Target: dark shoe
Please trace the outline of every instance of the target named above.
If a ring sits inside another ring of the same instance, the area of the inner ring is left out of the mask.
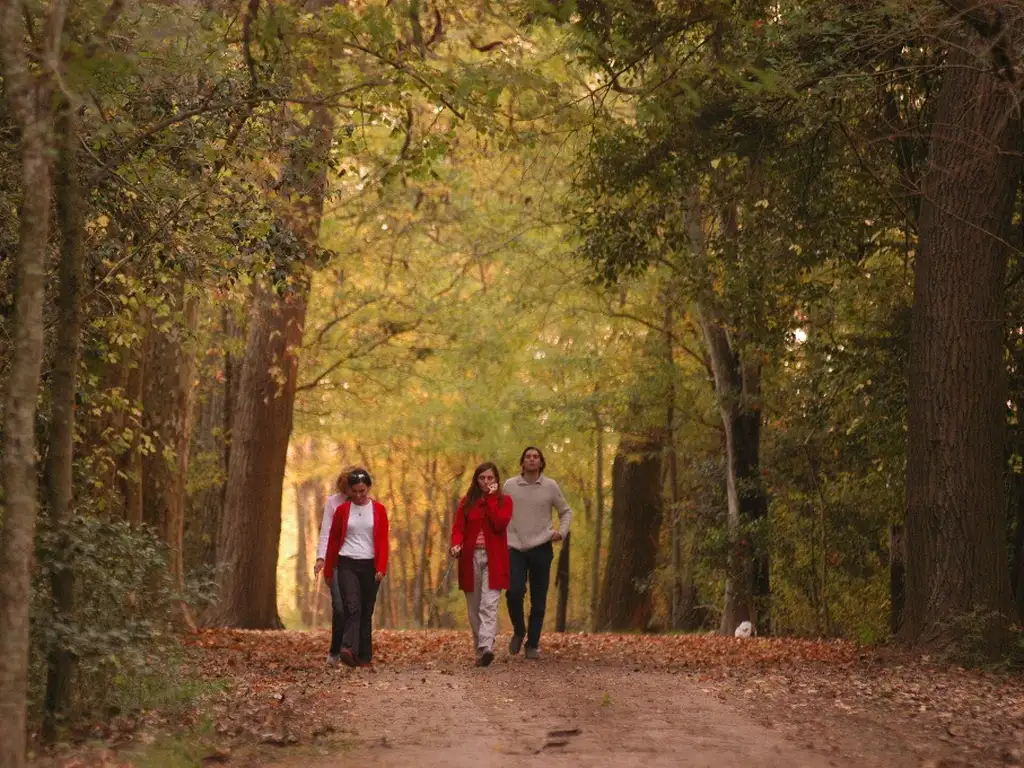
[[[540,652],[538,648],[527,647],[525,653],[525,657],[530,660],[540,660]]]
[[[340,659],[342,663],[351,668],[355,668],[358,664],[351,650],[343,647],[339,654]]]
[[[481,654],[477,664],[482,667],[488,667],[492,662],[494,658],[494,653],[490,650],[486,650]]]
[[[520,652],[524,640],[523,636],[514,634],[511,639],[509,645],[509,651],[510,655],[516,655]]]

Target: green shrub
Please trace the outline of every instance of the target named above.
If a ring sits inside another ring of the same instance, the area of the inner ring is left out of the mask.
[[[75,658],[75,674],[66,722],[131,710],[161,708],[172,698],[183,696],[188,692],[167,693],[181,685],[167,686],[159,678],[174,678],[182,652],[176,636],[177,600],[198,606],[208,598],[212,579],[208,573],[190,581],[185,596],[175,592],[168,573],[166,547],[150,529],[134,527],[122,520],[106,520],[84,515],[73,518],[57,528],[42,520],[38,533],[36,567],[33,581],[30,710],[37,723],[42,716],[46,681],[46,659],[51,648],[67,649]],[[74,575],[74,608],[70,615],[60,615],[52,602],[50,580],[56,569],[71,569]]]

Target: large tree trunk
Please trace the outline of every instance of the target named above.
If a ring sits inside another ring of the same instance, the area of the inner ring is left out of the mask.
[[[297,354],[301,345],[309,284],[309,266],[302,260],[279,264],[288,277],[285,285],[260,284],[254,291],[248,339],[238,381],[238,392],[232,419],[231,447],[225,502],[217,545],[219,562],[227,566],[219,584],[219,602],[208,618],[212,624],[250,628],[281,628],[277,610],[276,573],[281,524],[281,502],[288,445],[291,433],[297,370]],[[283,210],[279,222],[307,251],[316,248],[323,206],[332,124],[330,113],[325,107],[313,110],[310,122],[293,141],[289,161],[276,196]]]
[[[998,79],[975,55],[966,39],[953,42],[939,98],[930,142],[929,169],[924,181],[915,281],[910,367],[906,539],[906,598],[900,637],[909,643],[950,640],[957,616],[980,609],[993,644],[1000,639],[1012,609],[1005,542],[1003,468],[1006,392],[1003,352],[1004,284],[1014,203],[1020,176],[1021,127],[1013,88]]]
[[[173,295],[167,297],[168,303],[180,317],[169,320],[167,328],[159,328],[155,322],[149,326],[145,346],[146,369],[143,379],[143,423],[147,433],[153,437],[157,449],[142,458],[142,481],[143,521],[155,529],[168,548],[168,567],[172,584],[179,595],[184,592],[184,565],[183,536],[194,405],[195,352],[193,338],[198,325],[198,298],[188,295],[185,281],[180,278]],[[185,603],[179,603],[180,616],[187,626],[194,628],[194,622]]]
[[[225,503],[217,543],[218,563],[226,568],[219,581],[219,602],[208,618],[210,624],[243,628],[282,628],[277,612],[276,572],[281,525],[281,502],[288,441],[291,433],[297,364],[296,351],[300,345],[306,298],[294,296],[290,305],[264,286],[254,296],[246,354],[242,365],[237,401],[232,420],[231,446]],[[284,380],[283,389],[278,386],[274,370],[279,370]]]
[[[78,139],[77,122],[73,106],[66,102],[62,106],[58,129],[60,148],[56,188],[56,214],[61,237],[56,330],[53,369],[50,377],[51,403],[50,429],[46,475],[48,509],[54,530],[59,532],[63,541],[64,528],[73,514],[73,482],[75,411],[80,345],[84,222],[78,182]],[[55,741],[60,721],[69,703],[73,670],[73,657],[67,645],[68,638],[59,636],[48,652],[45,711],[43,735],[47,742]],[[54,612],[59,616],[70,616],[74,609],[74,568],[58,566],[52,570],[51,581]]]
[[[57,66],[66,2],[55,2],[50,9],[44,43],[42,72],[38,80],[23,41],[23,17],[28,11],[17,0],[0,1],[0,62],[7,105],[20,130],[22,203],[19,213],[20,224],[10,366],[5,400],[0,465],[0,496],[3,500],[0,535],[0,672],[0,766],[18,768],[26,763],[26,701],[28,684],[30,576],[33,557],[37,502],[35,421],[43,352],[43,310],[46,252],[49,238],[52,174],[50,155],[53,138],[51,68]]]
[[[762,532],[756,529],[767,519],[768,505],[760,475],[759,457],[761,420],[760,401],[760,367],[755,364],[744,364],[739,353],[733,347],[728,332],[704,310],[699,315],[707,345],[724,432],[727,469],[727,522],[730,548],[723,611],[719,631],[730,636],[741,622],[750,620],[761,634],[770,634],[770,593],[768,548]]]
[[[646,630],[652,617],[653,593],[650,584],[656,565],[659,538],[663,514],[661,486],[662,436],[653,434],[624,434],[620,442],[613,464],[613,503],[611,517],[610,545],[596,627],[605,630]]]
[[[66,3],[57,1],[50,9],[43,51],[43,73],[38,81],[23,40],[23,15],[28,12],[17,0],[5,0],[0,3],[0,61],[5,99],[20,131],[22,201],[19,216],[20,224],[10,366],[4,409],[0,466],[0,496],[4,499],[0,535],[0,739],[0,764],[6,768],[21,768],[26,758],[26,701],[28,685],[30,578],[33,557],[37,502],[35,421],[43,352],[43,308],[46,254],[50,229],[52,124],[50,66],[56,66]]]

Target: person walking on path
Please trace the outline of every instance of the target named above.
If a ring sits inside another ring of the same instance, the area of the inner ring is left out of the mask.
[[[318,577],[324,567],[330,531],[337,508],[348,499],[348,487],[347,478],[350,473],[360,467],[352,465],[342,469],[336,481],[336,492],[327,497],[325,502],[319,536],[316,560],[314,567],[314,577]],[[338,652],[341,646],[344,624],[344,612],[337,577],[338,572],[336,569],[334,578],[329,580],[332,608],[331,649],[327,657],[327,663],[331,665],[340,663]]]
[[[450,555],[458,560],[458,577],[460,589],[466,594],[468,616],[472,631],[477,666],[488,667],[494,658],[493,646],[497,632],[500,591],[509,587],[509,553],[506,530],[513,514],[513,501],[500,490],[499,468],[492,462],[485,462],[476,468],[468,491],[459,504],[452,531]]]
[[[331,653],[336,654],[346,666],[370,666],[372,659],[372,620],[379,583],[385,577],[389,550],[389,524],[386,507],[368,495],[373,480],[365,469],[357,469],[347,476],[349,499],[339,506],[334,516],[329,535],[323,573],[329,585],[336,569],[344,616],[344,624],[339,648],[332,644]]]
[[[514,629],[508,652],[517,655],[526,639],[526,658],[535,660],[540,658],[540,638],[544,620],[553,554],[553,543],[563,540],[569,532],[572,512],[557,483],[544,475],[546,464],[542,452],[531,445],[522,452],[520,461],[521,475],[509,478],[504,485],[504,492],[513,502],[512,520],[508,528],[508,543],[510,550],[510,584],[506,594],[509,616]],[[524,604],[528,582],[530,591],[530,610],[528,627],[524,618]],[[552,525],[552,509],[558,510],[559,526],[556,530]]]

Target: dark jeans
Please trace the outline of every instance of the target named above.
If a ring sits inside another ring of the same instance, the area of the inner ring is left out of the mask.
[[[338,564],[339,573],[338,577],[344,612],[341,647],[349,649],[360,662],[369,663],[372,658],[372,620],[378,588],[375,576],[374,560],[370,559],[363,560],[341,557]]]
[[[341,571],[340,567],[336,567],[330,582],[332,610],[332,618],[330,652],[333,656],[337,656],[342,646],[345,621],[344,607],[339,582]]]
[[[522,551],[510,548],[510,586],[506,593],[509,615],[515,635],[526,636],[526,648],[538,648],[545,614],[547,596],[550,579],[550,570],[553,559],[553,544],[549,542],[537,547]],[[524,603],[528,581],[530,590],[530,611],[528,628],[524,619]]]

